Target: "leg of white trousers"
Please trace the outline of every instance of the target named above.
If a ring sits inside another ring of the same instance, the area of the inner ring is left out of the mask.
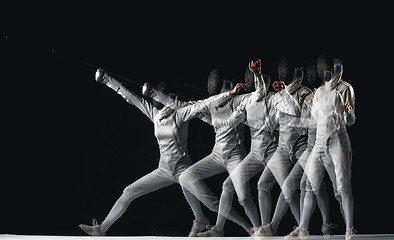
[[[290,157],[289,152],[283,149],[277,148],[275,152],[267,164],[267,168],[269,168],[282,190],[283,183],[284,183],[293,167],[293,165],[290,160]]]
[[[236,191],[240,205],[244,208],[245,212],[249,219],[252,223],[253,227],[259,227],[260,225],[258,212],[257,207],[254,202],[252,196],[250,192],[250,188],[249,183],[248,181],[243,184],[239,184],[238,180],[240,180],[238,178],[228,177],[223,184],[223,191],[231,193],[233,196],[234,192],[234,188],[236,188]],[[221,198],[221,205],[225,204],[225,202],[227,202],[232,203],[232,199],[231,202],[230,202]],[[240,168],[237,167],[232,173],[231,176],[234,176],[235,171]],[[233,179],[238,183],[236,187],[232,184],[236,184],[232,181]],[[225,216],[227,212],[221,212],[221,210],[218,212]],[[222,205],[221,209],[226,209]],[[242,163],[238,165],[238,166],[242,164]]]
[[[299,194],[295,194],[294,196],[293,194],[290,204],[290,208],[292,213],[295,218],[296,221],[299,226],[300,222],[300,199]]]
[[[264,168],[263,162],[259,159],[259,155],[254,153],[252,148],[250,153],[239,163],[226,180],[223,186],[223,190],[230,190],[226,188],[228,180],[232,182],[240,204],[244,209],[247,216],[252,223],[255,228],[261,226],[259,218],[258,208],[253,200],[250,190],[250,185],[249,180],[258,173],[262,171]]]
[[[322,223],[324,224],[328,224],[330,223],[329,214],[329,200],[327,192],[325,188],[323,188],[325,189],[319,192],[321,193],[316,194],[316,198],[317,204],[320,210],[322,217]],[[324,185],[324,182],[323,183]]]
[[[259,220],[259,216],[258,209],[255,203],[252,198],[248,198],[239,203],[243,206],[246,214],[252,223],[253,227],[257,227],[261,226],[261,224]]]
[[[289,159],[290,157],[287,151],[283,149],[277,148],[277,149],[268,163],[267,166],[271,171],[279,185],[282,189],[284,183],[290,172],[293,166]],[[279,197],[273,218],[272,223],[273,228],[278,226],[283,216],[287,210],[289,205],[282,202],[282,198],[285,199],[282,191]],[[298,224],[300,219],[299,214],[299,196],[296,197],[291,197],[288,201],[292,204],[290,204],[292,212]]]
[[[301,227],[307,228],[308,229],[311,218],[316,205],[316,198],[313,192],[307,191],[305,195],[304,202],[303,210],[302,212],[301,221],[299,225]]]
[[[232,207],[232,205],[234,193],[229,192],[225,190],[222,190],[222,194],[221,194],[219,206],[219,210],[215,226],[216,229],[220,231],[223,231],[226,219],[228,216]]]
[[[191,166],[180,175],[179,179],[181,186],[185,188],[197,198],[202,203],[212,211],[218,213],[218,218],[222,216],[223,214],[227,216],[228,219],[234,222],[242,227],[246,230],[249,228],[248,224],[230,205],[230,210],[228,213],[224,212],[220,215],[219,208],[220,202],[217,197],[211,191],[203,180],[204,179],[218,174],[226,171],[225,165],[215,158],[214,154],[211,154],[206,157],[200,160]],[[222,206],[223,211],[228,211],[226,207]],[[229,200],[225,199],[226,200],[220,204],[224,204]]]
[[[339,204],[340,211],[342,215],[344,221],[346,224],[346,219],[343,208],[342,203],[342,197],[340,195],[336,195],[335,197],[337,200]]]
[[[282,192],[279,196],[273,217],[271,223],[274,230],[278,229],[278,227],[284,215],[290,206],[292,213],[296,220],[298,225],[299,225],[300,221],[300,215],[299,196],[295,195],[293,200],[291,204],[290,204],[286,201]]]
[[[225,190],[222,190],[222,193],[220,199],[218,212],[217,219],[215,226],[218,230],[222,231],[224,229],[224,225],[227,218],[228,219],[234,222],[240,226],[245,229],[245,231],[249,232],[252,227],[250,223],[245,220],[233,207],[232,209],[232,204],[234,196],[234,192],[229,192]]]
[[[231,180],[231,176],[223,184],[223,188],[220,200],[219,206],[219,210],[215,227],[220,231],[223,231],[225,222],[227,218],[231,215],[233,216],[237,216],[238,221],[237,222],[240,226],[244,228],[248,233],[252,227],[247,221],[246,221],[232,208],[232,204],[234,195],[234,187]],[[234,151],[228,158],[226,164],[226,169],[230,176],[236,168],[240,163],[245,156],[243,151]],[[229,189],[230,191],[224,190]]]
[[[136,181],[125,188],[123,193],[119,199],[116,202],[103,222],[100,226],[105,233],[109,228],[115,221],[121,217],[128,207],[132,200],[144,195],[165,187],[175,183],[174,179],[162,173],[160,170],[157,169],[152,172],[142,177]]]
[[[100,225],[102,230],[105,232],[109,229],[109,228],[116,220],[120,218],[127,209],[132,200],[129,198],[123,193],[119,199],[116,202],[107,216],[101,225]]]
[[[188,203],[191,208],[195,218],[195,220],[199,221],[204,219],[205,217],[205,216],[202,210],[201,205],[199,200],[185,188],[183,187],[181,187],[181,188],[186,199]]]
[[[271,192],[269,191],[258,191],[258,200],[260,211],[261,222],[262,226],[267,224],[271,222],[272,202],[271,196]]]
[[[354,206],[354,202],[353,197],[351,191],[350,193],[342,194],[341,193],[342,202],[342,206],[346,224],[346,228],[348,229],[352,229],[353,227],[353,218]]]
[[[277,230],[280,222],[285,214],[289,207],[289,205],[286,201],[283,195],[283,193],[281,193],[278,198],[274,214],[272,220],[271,224],[273,229]]]
[[[206,206],[212,211],[217,212],[218,210],[219,201],[217,197],[213,193],[203,180],[207,178],[221,173],[226,171],[224,167],[217,161],[216,161],[214,156],[215,155],[211,154],[198,161],[187,169],[181,174],[179,178],[179,182],[182,187],[186,189],[198,199],[202,203]]]
[[[352,194],[351,185],[351,152],[344,150],[341,145],[339,139],[337,141],[332,143],[329,148],[329,154],[331,158],[334,165],[336,181],[337,192],[340,194],[341,198],[343,214],[344,216],[347,229],[353,229],[353,222],[354,202]]]
[[[260,211],[261,221],[262,225],[265,225],[271,223],[272,202],[271,191],[271,190],[276,182],[275,178],[270,169],[266,167],[261,175],[259,179],[257,189],[258,187],[258,200]]]
[[[302,220],[302,216],[304,201],[306,192],[305,190],[301,190],[300,197],[300,212],[301,222]]]

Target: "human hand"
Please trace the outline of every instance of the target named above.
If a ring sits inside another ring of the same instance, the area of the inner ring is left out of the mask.
[[[235,95],[238,94],[241,89],[243,89],[247,91],[246,84],[244,83],[237,83],[236,85],[230,92],[231,95]]]
[[[285,87],[285,83],[282,81],[275,81],[272,85],[272,86],[275,90],[279,92],[280,91],[284,89]]]
[[[307,96],[311,94],[309,93],[305,93],[301,95],[300,100],[303,101],[304,101]]]
[[[347,104],[342,104],[338,105],[338,110],[343,113],[349,113],[353,111],[352,107],[348,104],[346,103]]]
[[[261,59],[256,60],[258,61],[250,61],[249,64],[249,69],[253,72],[255,76],[260,76],[261,74]]]

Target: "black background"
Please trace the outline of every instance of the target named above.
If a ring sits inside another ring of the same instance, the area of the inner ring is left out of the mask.
[[[205,89],[207,77],[212,70],[218,68],[225,70],[238,82],[242,82],[244,71],[249,61],[261,58],[264,73],[274,73],[277,62],[284,56],[294,56],[304,65],[324,52],[342,58],[344,65],[344,79],[353,85],[356,95],[356,122],[349,130],[353,151],[352,181],[355,204],[354,226],[361,233],[391,233],[392,221],[385,219],[393,214],[390,145],[391,140],[389,75],[385,73],[384,59],[391,49],[384,44],[387,39],[386,14],[380,14],[384,6],[345,6],[334,4],[328,6],[290,5],[281,2],[276,6],[263,6],[246,3],[229,5],[171,4],[164,3],[92,4],[75,4],[54,2],[49,5],[24,4],[18,3],[3,9],[2,55],[1,103],[2,109],[2,153],[0,181],[0,233],[29,234],[83,235],[78,223],[89,224],[94,216],[101,223],[126,186],[157,167],[159,155],[152,124],[139,110],[128,104],[110,89],[94,81],[94,71],[100,67],[140,83],[165,81],[174,84],[190,84]],[[177,184],[134,200],[124,215],[108,231],[108,235],[168,235],[185,236],[191,228],[193,216]],[[189,152],[194,162],[210,153],[214,142],[213,128],[198,120],[192,120],[189,126]],[[330,210],[332,222],[339,224],[336,234],[344,234],[344,225],[336,201],[331,197]],[[296,224],[289,211],[279,227],[279,234],[284,235],[290,232]],[[225,229],[226,236],[243,236],[246,232],[228,220]],[[206,180],[218,196],[226,173]],[[320,234],[321,217],[316,209],[310,228],[312,234]],[[199,98],[194,93],[178,87],[173,92]],[[139,94],[141,90],[139,86],[122,80],[129,89]],[[216,215],[204,209],[211,222],[215,222]],[[245,147],[249,149],[250,138],[245,130]],[[279,191],[277,186],[272,193],[274,204]],[[236,199],[233,206],[243,213]],[[251,184],[256,184],[257,178],[253,178]]]

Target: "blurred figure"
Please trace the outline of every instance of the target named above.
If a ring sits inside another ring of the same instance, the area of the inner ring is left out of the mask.
[[[350,140],[345,127],[355,124],[355,98],[354,91],[351,85],[342,79],[343,67],[339,60],[334,60],[323,55],[318,58],[317,69],[320,77],[326,80],[323,86],[319,87],[314,96],[311,114],[317,125],[315,144],[310,155],[306,168],[306,174],[310,182],[313,192],[317,193],[321,187],[324,172],[318,170],[318,165],[322,162],[332,182],[335,196],[339,201],[346,225],[346,240],[353,240],[356,232],[353,228],[353,215],[354,205],[351,186],[351,149]],[[294,230],[295,234],[306,237],[309,236],[308,230],[309,220],[313,209],[310,205],[314,201],[306,201],[313,198],[312,192],[307,192],[305,197],[303,213],[305,217],[298,228]]]
[[[201,180],[227,171],[230,174],[246,155],[243,143],[243,123],[239,124],[234,127],[223,127],[219,126],[219,122],[227,119],[238,106],[242,99],[242,95],[237,95],[240,90],[246,88],[245,83],[239,83],[232,89],[232,82],[225,79],[223,72],[219,70],[213,70],[208,78],[208,91],[212,96],[206,99],[193,102],[176,102],[171,106],[176,110],[173,114],[185,122],[189,121],[194,118],[198,117],[209,123],[214,127],[215,133],[215,144],[213,148],[212,153],[195,163],[183,174],[179,177],[181,185],[197,197],[204,205],[210,202],[211,196],[204,191],[198,184]],[[208,231],[197,234],[200,237],[211,237],[224,236],[224,225],[227,218],[233,221],[245,229],[251,236],[253,233],[253,226],[247,222],[237,213],[232,208],[232,203],[234,191],[234,186],[230,180],[222,184],[228,186],[223,188],[219,203],[217,219],[214,227],[208,227]],[[251,198],[250,194],[247,194],[247,198]],[[252,201],[248,199],[245,201],[249,202]],[[224,189],[231,189],[230,191]]]
[[[187,149],[188,127],[188,123],[180,121],[175,118],[166,118],[162,117],[173,110],[164,107],[160,102],[154,100],[150,103],[123,87],[121,83],[100,69],[96,73],[96,81],[106,85],[124,98],[129,103],[140,109],[154,124],[154,132],[159,146],[160,154],[160,158],[158,168],[134,182],[125,188],[123,193],[116,202],[107,216],[101,224],[97,224],[96,220],[93,221],[93,226],[88,226],[80,223],[81,229],[91,236],[103,236],[114,222],[125,212],[131,202],[137,198],[160,189],[179,182],[179,176],[193,163],[190,158]],[[205,217],[201,208],[199,200],[182,186],[182,190],[194,214],[195,219],[189,236],[195,236],[209,224],[209,220]],[[203,182],[198,182],[201,189],[207,188]]]
[[[245,73],[245,81],[247,89],[252,92],[243,96],[240,104],[227,120],[217,122],[217,126],[222,127],[233,127],[243,123],[249,126],[251,138],[251,147],[249,153],[234,170],[225,181],[223,188],[227,191],[236,191],[239,203],[244,209],[246,214],[254,226],[253,236],[258,237],[264,235],[259,217],[258,211],[253,200],[250,196],[250,189],[249,180],[258,173],[262,171],[274,152],[277,146],[277,142],[272,130],[265,125],[265,121],[268,117],[269,112],[272,107],[272,101],[273,93],[268,92],[269,76],[263,76],[261,72],[261,59],[257,61],[251,61],[248,68]],[[231,180],[234,187],[228,187]]]
[[[311,110],[313,103],[314,92],[323,84],[325,80],[319,77],[317,69],[317,61],[313,60],[308,66],[307,71],[307,78],[310,85],[314,91],[313,93],[304,95],[304,102],[302,106],[300,126],[299,125],[300,134],[308,134],[308,138],[307,147],[300,157],[282,186],[282,191],[287,195],[295,194],[299,187],[301,191],[300,200],[300,221],[302,225],[305,220],[310,219],[310,216],[307,216],[311,210],[307,209],[304,216],[303,211],[305,196],[306,196],[306,201],[313,201],[313,203],[308,203],[307,206],[314,209],[317,201],[322,216],[323,222],[321,229],[324,236],[328,236],[332,235],[332,229],[335,225],[331,224],[329,218],[329,201],[324,182],[321,184],[321,188],[312,195],[310,193],[312,192],[310,183],[304,171],[311,152],[315,143],[316,137],[316,121],[311,116]],[[325,170],[323,164],[315,164],[314,166],[318,172],[324,173]],[[298,231],[293,231],[290,235],[286,236],[285,239],[298,236]]]
[[[274,109],[269,115],[271,128],[278,128],[279,134],[278,147],[265,168],[258,183],[259,199],[261,199],[260,212],[263,213],[262,231],[265,231],[265,236],[276,235],[278,226],[289,206],[293,215],[299,224],[300,212],[299,198],[298,194],[292,194],[288,195],[282,191],[278,199],[272,221],[270,221],[271,203],[268,199],[271,199],[271,190],[276,181],[281,188],[297,160],[306,148],[307,136],[299,133],[298,128],[301,115],[301,110],[303,103],[305,94],[310,94],[312,90],[302,85],[303,70],[295,67],[294,62],[284,57],[279,63],[278,70],[279,81],[274,82],[272,86],[277,92],[272,99]]]

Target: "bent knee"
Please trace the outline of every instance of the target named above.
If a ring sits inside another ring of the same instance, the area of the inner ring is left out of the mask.
[[[350,194],[352,193],[352,189],[349,187],[339,187],[341,188],[337,188],[335,194],[336,195],[341,195]]]
[[[182,186],[187,185],[189,185],[199,180],[198,175],[196,172],[191,171],[188,169],[187,168],[179,177],[179,182]]]
[[[182,172],[178,179],[179,183],[182,185],[186,183],[188,179],[188,175],[186,171],[188,170],[184,171],[183,174]]]
[[[135,193],[136,192],[134,187],[133,187],[127,186],[129,187],[124,188],[123,193],[121,197],[127,199],[128,201],[132,201],[136,198]]]
[[[222,190],[226,191],[230,193],[234,193],[235,189],[234,191],[234,186],[230,178],[227,178],[224,182],[222,186]]]
[[[262,181],[259,181],[257,185],[257,190],[259,191],[270,192],[273,186],[272,184]]]

